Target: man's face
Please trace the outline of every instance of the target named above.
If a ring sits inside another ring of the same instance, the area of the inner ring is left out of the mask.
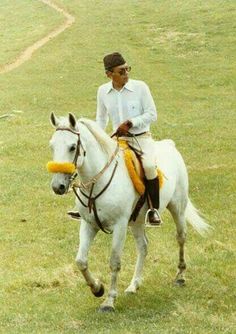
[[[125,63],[125,64],[114,67],[113,70],[108,72],[107,74],[110,79],[118,86],[123,86],[128,82],[129,76],[128,74],[131,69],[131,67],[126,64],[128,63]]]

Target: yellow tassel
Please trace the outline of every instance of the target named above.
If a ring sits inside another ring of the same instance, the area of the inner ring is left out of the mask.
[[[126,141],[122,140],[119,140],[119,143],[120,147],[124,149],[124,157],[125,163],[129,173],[130,177],[137,192],[141,195],[143,195],[145,191],[145,186],[143,181],[140,177],[135,168],[135,166],[133,162],[133,158],[132,154],[133,154]],[[159,179],[159,185],[160,189],[163,185],[164,181],[164,175],[160,169],[157,169],[157,175]]]
[[[135,188],[140,195],[143,195],[145,191],[145,186],[140,177],[136,171],[135,167],[132,161],[132,153],[130,149],[126,149],[124,153],[124,157],[127,169],[128,169],[129,173],[130,176]]]
[[[164,183],[164,176],[163,172],[159,169],[157,169],[157,174],[159,181],[159,186],[161,189]]]
[[[49,161],[47,164],[46,169],[47,167],[48,172],[55,173],[73,174],[75,172],[76,168],[74,164],[69,162],[60,163],[60,162]]]

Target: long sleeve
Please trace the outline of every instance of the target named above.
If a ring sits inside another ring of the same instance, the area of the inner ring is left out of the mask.
[[[141,102],[143,111],[142,114],[137,116],[130,119],[132,123],[134,128],[140,129],[144,128],[149,125],[153,122],[157,120],[157,112],[155,104],[148,86],[143,82],[142,87],[141,94]]]
[[[101,87],[99,87],[97,94],[97,106],[96,117],[96,121],[102,129],[105,129],[108,123],[109,119],[108,113],[102,99],[102,95],[103,93]]]

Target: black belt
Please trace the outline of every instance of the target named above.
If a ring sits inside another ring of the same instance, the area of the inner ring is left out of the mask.
[[[148,131],[146,131],[141,133],[135,134],[129,132],[125,135],[119,136],[122,137],[133,137],[140,136],[144,134],[148,133]],[[116,135],[116,131],[111,137],[111,138]]]

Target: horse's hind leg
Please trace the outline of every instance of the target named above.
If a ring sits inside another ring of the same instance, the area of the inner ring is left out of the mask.
[[[76,261],[79,268],[92,292],[96,297],[101,297],[104,293],[104,288],[102,283],[98,280],[93,277],[88,268],[88,252],[91,244],[93,240],[97,233],[97,230],[83,220],[81,220],[80,233],[80,243],[78,253],[76,257]]]
[[[185,284],[185,280],[184,273],[186,269],[186,264],[185,260],[184,247],[186,239],[186,224],[184,212],[185,210],[180,209],[176,206],[172,204],[169,204],[168,207],[172,215],[176,225],[177,235],[176,234],[177,241],[179,245],[179,261],[177,274],[175,280],[175,284],[179,285],[181,286]]]
[[[129,286],[125,291],[127,293],[136,293],[136,292],[139,287],[140,286],[142,277],[141,277],[143,269],[145,258],[147,254],[147,246],[148,242],[147,238],[145,234],[144,225],[142,224],[136,224],[131,227],[131,230],[135,239],[138,256],[133,277]]]

